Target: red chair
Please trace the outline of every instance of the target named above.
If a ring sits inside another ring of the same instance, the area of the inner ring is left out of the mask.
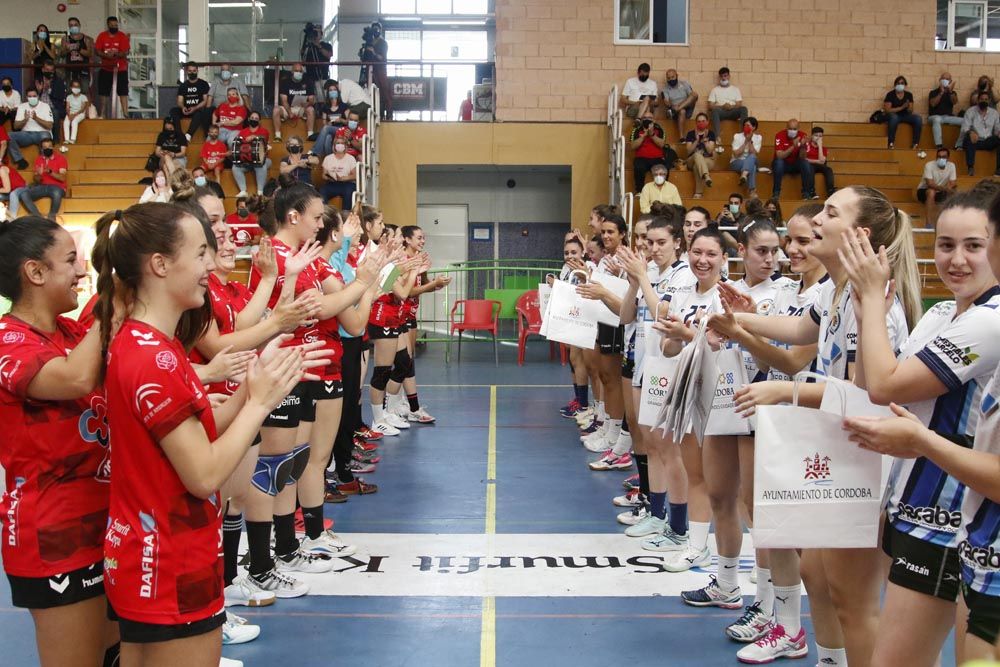
[[[527,338],[531,335],[539,335],[542,322],[538,292],[537,290],[530,290],[521,295],[514,306],[518,316],[518,365],[523,365],[524,361]],[[565,366],[567,354],[565,346],[559,345],[561,363]],[[555,343],[550,341],[550,360],[555,356]]]
[[[501,301],[491,300],[457,300],[453,306],[450,315],[450,334],[458,333],[458,360],[460,361],[462,335],[463,331],[489,331],[493,337],[494,352],[496,365],[498,365],[498,355],[497,338],[499,327],[499,316],[502,306]],[[461,320],[456,321],[455,316],[460,304],[462,308]]]

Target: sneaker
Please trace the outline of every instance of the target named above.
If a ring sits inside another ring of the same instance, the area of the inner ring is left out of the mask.
[[[687,549],[689,540],[687,535],[678,535],[666,522],[663,532],[648,539],[641,542],[641,548],[648,551],[665,552],[681,552]]]
[[[382,435],[397,436],[400,434],[400,430],[397,428],[384,421],[383,422],[379,422],[373,425],[372,429],[377,432],[381,433]]]
[[[376,468],[375,464],[352,460],[348,466],[351,472],[355,474],[369,474],[375,472]]]
[[[575,418],[578,424],[581,428],[587,426],[596,419],[599,421],[596,411],[592,408],[588,408],[587,410],[577,415]]]
[[[368,441],[377,441],[383,439],[383,433],[374,430],[367,425],[362,425],[362,427],[354,434]]]
[[[185,133],[185,135],[184,135],[187,141],[190,143],[192,139],[192,135],[189,133]]]
[[[610,453],[612,444],[606,440],[603,433],[597,432],[582,442],[586,450],[594,453],[605,454]]]
[[[630,488],[626,493],[620,496],[616,496],[612,501],[615,506],[622,507],[635,507],[643,505],[643,501],[638,488]]]
[[[378,486],[374,484],[368,483],[359,478],[355,478],[352,482],[339,484],[336,489],[341,493],[347,496],[354,495],[364,495],[376,493],[378,490]]]
[[[621,456],[615,455],[612,451],[600,459],[589,464],[589,468],[594,471],[617,470],[624,470],[632,467],[632,456],[627,452]]]
[[[616,518],[618,523],[627,526],[634,526],[649,516],[650,516],[647,506],[643,504],[635,507],[631,510],[624,512],[618,514]]]
[[[752,664],[766,664],[780,658],[802,658],[808,654],[808,645],[806,641],[805,630],[801,628],[795,637],[789,637],[781,625],[774,625],[766,636],[743,648],[737,654],[737,658],[740,662]]]
[[[356,546],[345,543],[338,535],[331,530],[326,530],[315,539],[306,537],[301,540],[300,549],[313,555],[337,557],[343,557],[353,555],[357,551]]]
[[[69,150],[68,144],[64,143],[59,149],[61,153],[67,153]]]
[[[725,152],[725,148],[723,146],[719,145],[718,145],[715,150],[716,154],[721,154]]]
[[[744,643],[752,643],[769,634],[774,624],[773,619],[761,610],[758,602],[745,607],[745,613],[736,621],[728,626],[725,630],[726,635],[732,640]]]
[[[375,452],[378,448],[378,444],[375,442],[370,442],[366,439],[359,436],[356,436],[353,441],[353,446],[356,450],[360,450],[366,452]],[[379,433],[379,438],[383,437],[383,434]]]
[[[312,554],[304,550],[300,544],[300,548],[290,554],[282,556],[276,555],[274,559],[277,568],[284,572],[315,573],[325,573],[330,571],[333,567],[333,563],[329,556]]]
[[[658,518],[651,514],[647,514],[647,516],[641,519],[635,524],[627,528],[624,532],[626,536],[633,537],[644,537],[662,533],[667,520]]]
[[[277,598],[286,599],[304,596],[310,590],[307,584],[281,572],[276,567],[259,575],[248,574],[246,578],[247,585],[256,591],[273,593]]]
[[[352,459],[360,462],[376,464],[380,462],[381,458],[377,453],[377,451],[366,451],[362,449],[356,448],[352,450]]]
[[[715,606],[727,609],[739,609],[744,605],[739,587],[729,593],[723,592],[719,586],[715,576],[710,574],[710,582],[704,588],[681,592],[682,601],[692,606],[701,607]]]
[[[597,429],[592,432],[586,433],[580,435],[580,441],[585,445],[589,442],[605,441],[605,431],[601,429]],[[602,449],[594,450],[590,450],[599,452],[611,448],[611,444]]]
[[[638,489],[640,484],[639,474],[635,474],[623,480],[623,487],[627,490]]]
[[[224,598],[226,607],[237,605],[241,606],[258,607],[271,606],[275,601],[276,597],[273,592],[261,590],[251,585],[244,576],[234,578],[233,583],[224,588]]]
[[[580,427],[581,437],[587,435],[594,433],[601,429],[603,425],[603,422],[599,421],[595,418],[588,425]]]
[[[244,198],[248,197],[248,195],[247,191],[243,190],[241,190],[241,191],[237,193],[236,198]]]
[[[273,142],[276,143],[282,143],[283,141],[282,136],[280,132],[276,132],[273,138]]]
[[[407,409],[407,413],[405,416],[408,421],[421,424],[430,424],[435,422],[436,418],[427,413],[425,409],[421,407],[417,411],[413,412]]]
[[[923,159],[927,157],[927,152],[923,150],[919,150],[917,154],[918,159]]]
[[[575,398],[559,410],[560,415],[565,418],[574,418],[582,409],[580,403]]]
[[[409,413],[409,405],[407,400],[400,394],[393,395],[389,395],[387,411],[400,418],[405,419]]]
[[[337,488],[337,484],[332,484],[328,482],[325,489],[324,496],[324,503],[333,503],[337,504],[347,502],[349,498],[346,494],[341,493]]]
[[[695,567],[700,567],[708,565],[711,561],[711,554],[708,548],[706,547],[700,551],[695,550],[689,545],[687,549],[679,554],[675,559],[669,560],[664,563],[664,569],[670,572],[683,572]]]
[[[22,159],[17,161],[17,166],[19,170],[24,170],[28,169],[29,165],[28,161],[22,158]]]
[[[222,644],[227,645],[247,643],[257,638],[260,633],[260,626],[248,624],[246,620],[227,611],[226,614],[226,619],[222,627]]]
[[[399,417],[391,412],[385,412],[385,422],[397,429],[409,429],[410,425],[408,421]]]
[[[316,141],[318,137],[318,133],[313,132],[315,133],[312,133],[307,136],[307,140],[315,142]]]
[[[243,661],[231,659],[224,657],[220,657],[219,667],[244,667]]]

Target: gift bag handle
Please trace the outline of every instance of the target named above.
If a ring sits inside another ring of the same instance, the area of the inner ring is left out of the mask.
[[[802,379],[811,378],[823,383],[828,387],[834,387],[836,390],[841,400],[841,417],[846,419],[846,413],[847,393],[841,383],[833,380],[829,377],[812,372],[803,372],[796,374],[793,378],[793,397],[792,404],[798,407],[799,389],[799,385]]]

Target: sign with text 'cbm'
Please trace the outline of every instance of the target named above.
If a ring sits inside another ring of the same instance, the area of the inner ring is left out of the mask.
[[[394,111],[420,111],[427,110],[442,111],[446,110],[447,77],[389,77],[389,83],[392,94]]]

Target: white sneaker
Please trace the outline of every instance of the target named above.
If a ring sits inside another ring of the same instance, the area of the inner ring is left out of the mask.
[[[394,395],[392,394],[387,394],[387,411],[400,417],[404,418],[408,415],[409,411],[408,401],[403,397],[402,391]]]
[[[611,454],[612,444],[607,441],[603,434],[598,432],[592,435],[600,437],[597,437],[583,441],[584,448],[591,452],[603,454],[607,453]]]
[[[249,642],[257,638],[260,633],[260,626],[248,624],[246,620],[227,611],[226,614],[226,619],[222,627],[222,645],[240,644]]]
[[[688,544],[688,535],[677,535],[666,522],[662,533],[655,535],[641,543],[641,548],[648,551],[665,552],[675,552],[686,551]]]
[[[336,533],[329,529],[321,533],[320,536],[314,539],[306,537],[300,541],[300,549],[314,555],[336,557],[344,557],[353,555],[357,550],[356,546],[348,544],[341,539]]]
[[[244,667],[244,663],[239,660],[230,659],[225,657],[220,657],[219,667]]]
[[[592,407],[588,407],[576,413],[574,417],[577,423],[583,425],[588,425],[592,420],[594,416],[594,411]]]
[[[385,414],[385,422],[397,429],[407,429],[411,428],[409,422],[399,417],[395,414],[387,411]]]
[[[248,574],[246,578],[247,585],[256,591],[273,594],[278,598],[286,599],[300,597],[306,595],[310,589],[307,584],[278,571],[276,567],[259,575]]]
[[[769,634],[774,626],[773,618],[765,614],[758,603],[756,602],[745,607],[745,612],[738,620],[728,626],[725,631],[726,635],[732,640],[744,643],[753,643]]]
[[[409,411],[406,405],[407,414],[405,415],[408,421],[423,424],[428,424],[436,422],[436,418],[432,416],[422,407],[418,410],[414,412]]]
[[[648,515],[624,531],[625,535],[631,537],[645,537],[662,533],[666,525],[666,519],[661,519],[649,513]]]
[[[606,433],[605,429],[601,428],[592,433],[580,436],[581,442],[586,446],[587,443],[597,441],[604,442],[606,438]],[[603,449],[610,449],[611,445],[609,445]],[[593,451],[604,451],[602,450],[590,450]]]
[[[711,562],[711,554],[707,546],[700,552],[689,546],[686,550],[678,553],[676,559],[667,560],[663,565],[666,570],[670,572],[681,572],[689,570],[694,567],[699,567],[707,565]]]
[[[620,496],[613,497],[613,504],[618,507],[629,507],[633,508],[644,504],[643,499],[637,489],[635,492],[629,492]]]
[[[63,144],[59,149],[61,153],[66,153],[70,150],[67,144]]]
[[[628,526],[633,526],[650,516],[647,508],[643,505],[639,505],[628,511],[620,513],[617,516],[618,523]]]
[[[278,570],[284,572],[315,573],[326,573],[333,569],[333,562],[329,557],[316,555],[305,551],[300,544],[299,549],[287,556],[275,556],[274,562]]]
[[[386,436],[396,436],[400,435],[400,430],[391,425],[385,421],[380,421],[375,423],[371,426],[372,430],[379,432]]]
[[[244,198],[248,197],[248,195],[247,191],[243,190],[241,190],[241,191],[237,193],[236,198]]]
[[[246,577],[241,576],[234,579],[233,583],[226,587],[224,591],[225,605],[227,607],[236,605],[254,607],[270,606],[275,602],[276,596],[272,591],[267,591],[261,590],[251,585],[248,581]]]
[[[754,643],[744,647],[737,653],[737,657],[740,662],[752,664],[766,664],[780,658],[803,658],[809,653],[804,628],[801,628],[795,637],[789,637],[782,626],[776,625],[763,637]]]

